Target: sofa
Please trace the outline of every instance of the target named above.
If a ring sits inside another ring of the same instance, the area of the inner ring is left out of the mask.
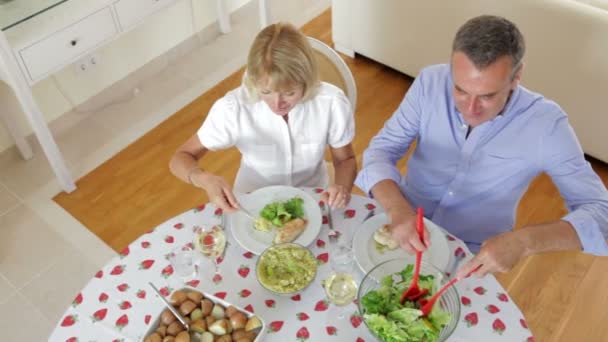
[[[491,14],[503,16],[516,23],[525,36],[527,47],[522,85],[559,103],[567,113],[585,153],[597,159],[608,162],[608,144],[605,139],[608,123],[608,0],[468,0],[456,1],[434,0],[332,0],[332,31],[334,48],[354,58],[355,52],[414,77],[424,65],[449,62],[452,39],[459,26],[472,17],[482,14]]]

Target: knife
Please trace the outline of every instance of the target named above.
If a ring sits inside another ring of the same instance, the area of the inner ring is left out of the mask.
[[[331,214],[331,207],[328,206],[327,212],[328,226],[331,231],[334,231],[333,222],[333,220]]]
[[[163,302],[165,305],[173,314],[184,327],[188,332],[190,328],[189,325],[181,314],[169,303],[154,285],[150,282],[148,282],[149,284]]]

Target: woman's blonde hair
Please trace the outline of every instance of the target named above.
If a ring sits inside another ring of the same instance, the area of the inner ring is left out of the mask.
[[[314,52],[307,39],[297,28],[290,24],[281,22],[267,26],[257,35],[250,49],[247,62],[247,70],[244,79],[244,84],[248,89],[251,99],[255,101],[258,97],[257,86],[260,80],[268,78],[272,90],[288,89],[295,86],[303,86],[303,100],[307,100],[313,96],[319,84],[318,67]]]

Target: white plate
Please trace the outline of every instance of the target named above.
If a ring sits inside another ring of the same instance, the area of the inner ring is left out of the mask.
[[[301,197],[304,201],[304,217],[308,222],[306,228],[298,238],[294,242],[303,246],[307,246],[316,240],[321,228],[322,222],[322,217],[320,208],[317,202],[310,195],[299,189],[286,186],[271,186],[259,189],[249,194],[243,195],[239,197],[239,203],[253,215],[258,215],[264,206],[272,202],[289,200],[294,197]],[[244,248],[258,255],[271,245],[276,232],[274,229],[270,232],[263,232],[254,229],[252,220],[240,211],[231,216],[230,228],[236,241]]]
[[[368,273],[374,266],[384,261],[396,258],[410,258],[414,264],[415,256],[409,254],[400,248],[393,250],[384,250],[381,252],[377,250],[373,235],[376,230],[388,222],[388,217],[383,212],[367,220],[358,227],[353,240],[353,251],[357,264],[364,273]],[[432,264],[444,272],[448,265],[450,257],[449,249],[445,233],[435,224],[425,218],[424,223],[430,235],[431,247],[421,255],[423,260]]]

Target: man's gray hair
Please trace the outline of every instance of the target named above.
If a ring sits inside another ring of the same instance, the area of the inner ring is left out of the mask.
[[[513,70],[514,74],[520,67],[525,51],[525,45],[523,36],[515,24],[508,20],[502,17],[489,15],[482,15],[468,20],[457,32],[453,42],[452,53],[457,52],[462,52],[470,59],[477,68],[481,70],[493,63],[502,56],[510,56],[512,60]]]

